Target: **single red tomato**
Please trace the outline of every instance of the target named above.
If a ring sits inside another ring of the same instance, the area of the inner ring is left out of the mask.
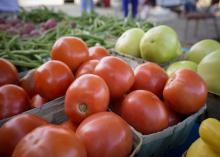
[[[84,144],[86,148],[89,157],[128,157],[132,149],[132,132],[127,123],[119,116],[112,112],[101,112],[92,115],[85,119],[78,127],[76,131],[76,133],[81,140]]]
[[[6,59],[0,58],[0,86],[7,84],[18,84],[19,82],[19,75],[15,66],[7,60]]]
[[[69,129],[75,132],[77,128],[77,125],[70,120],[66,120],[68,121],[65,121],[59,125],[62,126],[64,128]]]
[[[61,128],[63,127],[52,125],[48,125],[37,128],[27,135],[22,139],[20,141],[17,146],[16,146],[14,151],[12,157],[86,157],[87,155],[85,148],[85,147],[72,130]]]
[[[98,60],[90,60],[85,62],[81,65],[80,66],[77,70],[76,73],[76,78],[84,74],[93,74],[94,72],[94,70],[96,66],[99,62]]]
[[[53,60],[45,63],[38,68],[35,73],[35,77],[37,93],[38,93],[43,97],[48,100],[51,100],[59,97],[65,95],[65,93],[70,84],[73,82],[74,78],[74,77],[71,71],[67,65],[62,62]]]
[[[207,87],[205,83],[201,77],[195,72],[191,70],[187,69],[180,69],[173,73],[166,84],[164,88],[163,95],[166,102],[168,102],[170,108],[179,113],[182,114],[188,115],[198,111],[205,104],[207,96]]]
[[[67,64],[72,71],[75,72],[76,70],[80,65],[81,64],[89,59],[89,58],[88,48],[85,42],[79,38],[75,37],[66,36],[58,39],[54,44],[51,51],[51,58],[54,60],[59,60]]]
[[[27,134],[36,128],[40,126],[45,125],[48,123],[47,121],[37,116],[29,114],[21,114],[14,117],[2,125],[0,129],[0,156],[3,157],[11,157],[12,154],[15,147],[20,140]]]
[[[164,105],[166,109],[169,119],[169,126],[171,126],[175,125],[180,122],[181,122],[182,118],[182,116],[176,112],[174,111],[170,108],[168,103],[166,102],[164,102]]]
[[[142,90],[137,90],[132,92],[127,95],[122,103],[121,110],[121,115],[123,119],[124,119],[137,130],[146,135],[160,131],[168,127],[168,116],[165,108],[163,104],[158,97],[154,94],[148,91]]]
[[[135,76],[135,81],[132,89],[137,90],[147,90],[152,92],[157,95],[157,96],[162,97],[163,93],[163,89],[168,79],[168,77],[166,73],[163,68],[156,64],[151,62],[147,62],[142,64],[141,64],[135,68],[134,72]]]
[[[31,106],[34,108],[39,108],[43,106],[47,101],[46,99],[42,97],[38,94],[37,94],[31,98]]]
[[[29,98],[26,92],[20,87],[16,85],[8,84],[7,84],[0,87],[0,120],[6,118],[16,115],[29,109],[30,107],[30,103]]]
[[[105,82],[101,77],[91,74],[85,74],[76,79],[71,85],[68,89],[65,96],[64,106],[65,112],[71,121],[76,123],[78,124],[84,119],[90,115],[97,112],[106,111],[108,107],[109,101],[109,90]]]
[[[20,80],[20,86],[26,91],[29,96],[29,97],[33,97],[36,93],[37,95],[35,84],[35,72],[36,70],[34,69],[32,70],[31,70],[21,79]]]
[[[103,78],[107,84],[109,88],[111,97],[114,98],[119,97],[126,93],[132,86],[134,82],[134,73],[130,65],[121,59],[113,56],[107,56],[100,60],[100,61],[95,68],[95,74]]]
[[[95,59],[99,60],[103,58],[104,57],[109,55],[109,53],[107,49],[101,46],[92,46],[94,47],[90,47],[89,50],[89,59],[92,60],[90,59]]]

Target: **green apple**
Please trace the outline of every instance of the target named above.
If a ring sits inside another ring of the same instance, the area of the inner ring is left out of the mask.
[[[136,57],[140,57],[140,49],[139,44],[140,46],[140,41],[143,35],[144,35],[144,31],[142,29],[138,28],[132,28],[126,31],[121,35],[117,41],[115,46],[115,50],[123,53],[131,55]]]
[[[191,61],[187,61],[183,60],[184,61],[180,61],[173,63],[170,65],[169,66],[166,71],[168,75],[169,76],[173,75],[171,74],[178,70],[181,69],[189,69],[194,71],[197,72],[197,64]]]
[[[142,58],[153,62],[160,63],[165,63],[173,60],[178,57],[177,52],[177,51],[178,47],[181,47],[179,42],[178,37],[176,33],[173,29],[169,27],[164,25],[161,25],[150,29],[149,31],[145,33],[141,40],[140,45],[141,56]],[[179,54],[181,52],[179,51],[178,51]]]
[[[198,63],[208,54],[218,49],[220,49],[220,43],[214,40],[210,39],[207,39],[200,41],[195,44],[192,46],[187,54],[187,59],[195,62]]]
[[[178,40],[178,43],[176,53],[176,57],[174,59],[178,58],[183,55],[182,46],[181,48],[181,44]]]
[[[208,89],[211,92],[218,94],[220,94],[220,49],[219,49],[205,56],[198,65],[198,69],[197,71],[200,75],[205,81],[207,83]]]

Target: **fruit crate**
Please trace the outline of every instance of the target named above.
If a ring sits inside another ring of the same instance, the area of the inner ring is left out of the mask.
[[[134,129],[132,128],[134,136],[134,149],[130,157],[134,156],[136,154],[135,156],[141,157],[155,157],[160,156],[164,153],[184,143],[187,138],[190,134],[192,128],[199,116],[205,112],[206,106],[201,109],[196,113],[190,116],[183,121],[174,126],[170,127],[167,128],[162,131],[153,134],[147,135],[143,135]],[[64,98],[60,97],[47,103],[43,106],[40,108],[33,109],[25,112],[23,113],[30,113],[38,115],[46,119],[50,122],[53,123],[58,124],[62,122],[67,118],[64,112],[63,102]],[[140,64],[147,62],[148,61],[138,58],[134,57],[114,51],[110,51],[110,55],[116,56],[126,61],[133,69]],[[0,126],[6,121],[11,118],[7,118],[7,119],[0,120]]]
[[[190,136],[190,133],[196,121],[204,112],[206,108],[207,107],[203,107],[196,113],[190,116],[181,122],[176,125],[169,127],[159,132],[153,134],[147,135],[142,135],[143,140],[142,147],[138,155],[138,157],[143,157],[141,156],[148,157],[159,157],[163,155],[164,153],[181,145],[187,140],[188,136]]]
[[[204,116],[206,118],[215,118],[219,120],[220,120],[220,95],[219,95],[212,93],[209,92],[207,102],[207,110]]]
[[[21,114],[23,114],[27,113],[37,115],[45,119],[49,122],[55,124],[59,124],[68,119],[64,111],[64,97],[61,97],[47,103],[43,106],[41,108],[37,108],[29,110]],[[139,151],[141,147],[142,143],[142,139],[141,134],[131,127],[131,128],[133,135],[133,149],[129,157],[134,157]],[[12,117],[0,121],[0,126],[4,124],[7,121],[12,118]]]
[[[193,126],[199,117],[205,112],[206,108],[206,106],[202,107],[198,112],[191,115],[181,122],[176,125],[167,128],[159,132],[148,135],[142,135],[143,141],[142,146],[139,153],[138,152],[138,157],[159,157],[163,155],[166,152],[177,147],[178,146],[183,144],[187,139],[193,127]],[[111,51],[111,55],[113,55],[119,57],[124,60],[131,65],[133,69],[140,64],[141,64],[148,61],[142,59],[130,56],[125,54],[119,53],[115,51]],[[163,65],[161,66],[165,66],[167,65]]]

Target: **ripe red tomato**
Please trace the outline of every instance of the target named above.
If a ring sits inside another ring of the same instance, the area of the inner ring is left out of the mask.
[[[166,109],[169,119],[169,126],[171,126],[175,125],[181,121],[182,117],[181,115],[172,110],[169,106],[167,102],[164,102],[164,105]]]
[[[53,125],[46,125],[48,126],[44,126],[37,128],[27,135],[19,142],[14,151],[12,157],[87,157],[85,147],[75,134],[74,132],[68,129],[65,129],[61,127]]]
[[[86,148],[89,157],[128,157],[130,152],[131,152],[132,146],[132,132],[127,123],[120,117],[114,113],[110,112],[101,112],[92,115],[85,119],[78,127],[76,131],[76,133],[84,144]]]
[[[16,115],[29,109],[30,107],[30,102],[27,93],[20,87],[16,85],[8,84],[7,84],[0,87],[0,120],[6,118]]]
[[[123,119],[124,119],[137,130],[146,135],[160,131],[165,128],[168,127],[168,116],[165,108],[163,104],[158,97],[154,94],[148,91],[142,90],[137,90],[132,92],[127,95],[122,103],[121,110],[121,115]]]
[[[0,86],[7,84],[18,84],[19,80],[19,76],[16,68],[13,64],[6,60],[7,59],[0,58]]]
[[[169,78],[164,88],[163,95],[165,100],[173,110],[181,114],[183,114],[188,115],[198,111],[205,103],[207,96],[207,87],[205,83],[201,77],[195,72],[191,70],[187,69],[181,69],[177,71]]]
[[[47,101],[46,99],[42,97],[38,94],[36,94],[36,95],[32,97],[31,102],[31,106],[34,108],[39,108],[43,106]]]
[[[96,66],[99,62],[98,60],[90,60],[86,62],[85,62],[81,65],[80,66],[77,70],[76,73],[76,78],[84,74],[93,74],[94,72],[94,70]]]
[[[109,91],[108,87],[105,82],[101,77],[91,74],[85,74],[76,79],[71,85],[66,92],[64,106],[65,112],[71,121],[76,123],[78,124],[84,119],[90,115],[94,113],[103,111],[107,110],[109,102]]]
[[[38,68],[35,73],[36,87],[38,93],[43,97],[48,100],[51,100],[59,97],[64,95],[67,89],[74,79],[74,77],[71,71],[67,65],[62,62],[53,60],[45,63]]]
[[[0,129],[0,156],[3,157],[11,157],[12,154],[15,147],[20,140],[27,134],[36,128],[40,126],[45,125],[48,123],[47,121],[37,116],[29,114],[21,114],[19,115],[14,117],[2,125]]]
[[[62,126],[64,128],[69,129],[75,132],[77,128],[77,125],[70,120],[66,120],[68,121],[64,121],[60,126]]]
[[[122,96],[124,94],[130,89],[134,82],[134,74],[132,69],[129,64],[122,60],[122,59],[112,56],[107,56],[100,60],[100,61],[95,68],[95,74],[98,75],[104,79],[107,84],[109,88],[111,97],[114,98]]]
[[[135,81],[133,87],[134,90],[147,90],[152,92],[157,95],[157,96],[162,97],[163,93],[163,89],[168,79],[168,77],[166,73],[163,68],[156,64],[151,62],[147,62],[145,63],[140,65],[136,67],[134,72],[135,76]]]
[[[94,47],[90,47],[89,50],[89,59],[92,60],[90,59],[95,59],[99,60],[106,56],[110,55],[109,54],[108,50],[101,46],[92,46]]]
[[[80,39],[76,37],[75,37],[65,36],[67,37],[62,37],[57,40],[54,44],[52,48],[51,54],[51,58],[54,60],[58,60],[62,61],[67,64],[74,73],[79,66],[81,64],[87,60],[89,55],[88,52],[88,48],[85,42]]]
[[[36,70],[34,69],[32,70],[30,70],[20,81],[20,86],[26,91],[29,96],[29,97],[33,97],[36,93],[37,95],[35,84],[35,72]]]

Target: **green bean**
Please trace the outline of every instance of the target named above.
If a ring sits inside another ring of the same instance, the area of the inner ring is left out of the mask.
[[[33,62],[29,63],[31,62],[20,61],[16,60],[8,59],[10,62],[16,66],[19,66],[27,68],[35,68],[41,65],[41,63]]]

